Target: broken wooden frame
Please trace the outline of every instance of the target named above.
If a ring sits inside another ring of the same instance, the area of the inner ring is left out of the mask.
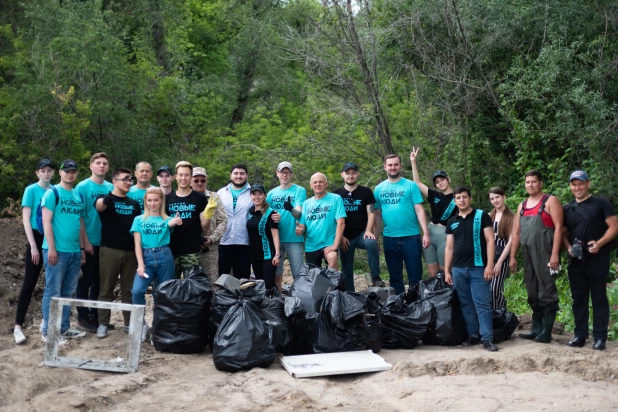
[[[121,303],[94,301],[55,297],[51,299],[50,306],[46,348],[44,356],[44,365],[52,367],[67,367],[83,369],[128,373],[137,371],[138,367],[141,345],[142,326],[144,321],[145,306]],[[132,312],[129,328],[126,359],[114,360],[102,360],[91,358],[58,357],[58,345],[60,334],[62,315],[62,308],[66,305],[128,311]]]

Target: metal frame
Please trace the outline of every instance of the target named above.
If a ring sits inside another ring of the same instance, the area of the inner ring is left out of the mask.
[[[145,305],[135,305],[122,303],[106,302],[55,297],[51,299],[50,306],[46,348],[44,356],[44,365],[52,367],[66,367],[114,372],[128,373],[138,371],[138,367],[141,345],[141,334],[145,311]],[[62,316],[61,315],[62,309],[65,305],[117,310],[130,311],[131,317],[128,336],[127,355],[126,359],[116,360],[102,360],[91,358],[58,357],[58,344],[60,333]]]

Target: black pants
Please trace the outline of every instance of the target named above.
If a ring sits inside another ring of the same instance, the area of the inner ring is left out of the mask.
[[[233,270],[233,276],[239,279],[243,278],[248,279],[250,275],[251,264],[250,253],[250,247],[247,245],[219,245],[219,260],[218,264],[219,270],[219,275],[226,274],[230,274],[230,271]]]
[[[592,299],[593,317],[593,336],[595,340],[606,340],[608,334],[609,312],[609,306],[606,288],[610,265],[609,257],[600,261],[589,259],[585,262],[576,262],[569,265],[568,272],[573,301],[572,307],[575,323],[575,336],[583,338],[587,338],[589,334],[588,324],[589,316],[589,295]]]
[[[308,264],[314,265],[318,267],[321,267],[323,260],[326,264],[328,267],[328,263],[325,256],[324,252],[324,248],[318,250],[310,252],[305,252],[305,262]]]
[[[34,291],[39,278],[43,263],[42,245],[44,236],[34,229],[33,232],[36,245],[40,258],[39,263],[35,265],[32,261],[31,248],[29,243],[26,248],[25,265],[25,272],[24,279],[17,304],[15,325],[23,326],[28,308]]]
[[[267,260],[252,260],[251,263],[255,277],[256,279],[260,279],[264,280],[265,284],[267,290],[271,289],[275,287],[275,277],[277,266],[272,265],[272,258]]]
[[[94,301],[98,300],[100,285],[99,262],[99,246],[93,246],[94,250],[93,256],[86,252],[86,262],[82,267],[82,277],[79,279],[76,291],[76,298],[79,299],[90,300]],[[78,319],[99,323],[98,322],[97,308],[92,308],[81,307],[77,306]]]

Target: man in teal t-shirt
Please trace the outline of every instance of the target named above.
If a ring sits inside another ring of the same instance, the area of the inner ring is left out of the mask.
[[[150,183],[153,175],[152,166],[147,162],[143,161],[136,164],[136,168],[134,173],[136,177],[137,181],[135,185],[131,187],[127,195],[130,198],[138,202],[142,215],[144,212],[144,197],[148,188],[153,187]]]
[[[405,289],[403,281],[403,264],[405,263],[410,287],[421,281],[422,275],[422,249],[429,247],[430,241],[425,212],[422,205],[423,201],[420,190],[415,183],[401,176],[401,158],[397,155],[387,155],[385,159],[384,168],[387,173],[388,179],[379,184],[374,191],[376,215],[375,224],[375,231],[376,235],[380,233],[382,220],[384,222],[383,243],[385,257],[390,277],[390,284],[395,290],[397,294],[403,293]],[[419,225],[423,232],[422,243],[420,234]]]
[[[84,200],[84,221],[86,233],[85,245],[86,255],[86,261],[82,269],[82,277],[79,279],[75,298],[96,301],[98,297],[100,280],[99,271],[99,252],[101,244],[101,221],[94,205],[97,198],[108,194],[113,190],[113,185],[109,182],[104,180],[109,168],[109,161],[107,156],[104,152],[94,153],[90,159],[91,176],[78,184],[76,188]],[[88,332],[95,333],[98,325],[97,309],[77,306],[78,326]]]
[[[42,304],[43,319],[42,340],[47,343],[47,331],[51,298],[58,296],[67,298],[71,298],[76,291],[80,269],[86,258],[84,249],[80,242],[80,232],[83,227],[84,201],[73,185],[77,178],[78,167],[75,161],[68,159],[61,164],[59,171],[61,180],[60,184],[54,186],[55,190],[48,190],[42,198],[42,217],[44,229],[43,256],[44,260],[46,281]],[[61,339],[82,337],[86,334],[70,328],[70,306],[64,306],[62,312]]]
[[[282,216],[278,225],[280,241],[281,263],[287,256],[294,279],[298,274],[303,266],[303,246],[304,240],[303,236],[297,236],[295,230],[297,221],[300,217],[302,212],[302,205],[307,198],[306,189],[296,184],[292,184],[292,166],[290,162],[285,161],[280,163],[277,168],[277,176],[281,185],[271,190],[270,190],[267,196],[267,203]],[[275,281],[280,290],[283,272],[283,263],[277,267]]]
[[[338,250],[343,236],[346,214],[341,196],[327,192],[328,182],[325,175],[321,173],[316,173],[311,178],[310,185],[315,195],[303,203],[300,221],[296,226],[296,235],[306,234],[305,253],[306,263],[321,266],[322,260],[326,261],[329,268],[338,270]]]

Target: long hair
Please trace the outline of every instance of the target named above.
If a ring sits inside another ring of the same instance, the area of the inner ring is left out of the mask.
[[[150,215],[150,211],[147,206],[146,199],[149,194],[155,194],[159,196],[161,200],[161,203],[159,212],[163,220],[167,220],[169,216],[166,213],[166,204],[165,197],[161,189],[157,187],[153,187],[146,190],[144,197],[144,220],[147,220]]]
[[[498,225],[498,230],[497,237],[503,239],[508,239],[511,233],[514,219],[514,214],[505,202],[505,208],[502,217]],[[488,194],[493,194],[500,195],[504,197],[506,196],[505,192],[502,188],[498,187],[492,187],[488,192]],[[490,213],[490,216],[493,222],[495,222],[495,218],[497,211],[495,207]]]

